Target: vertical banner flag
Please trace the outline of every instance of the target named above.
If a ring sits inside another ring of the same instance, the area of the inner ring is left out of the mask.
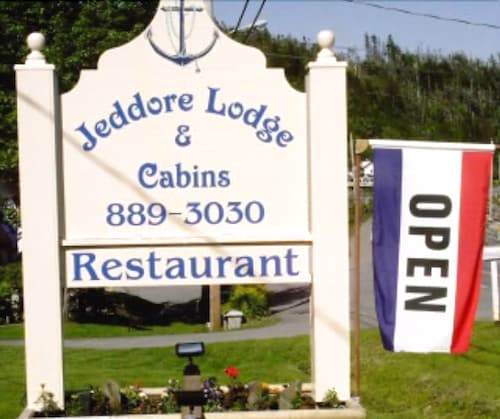
[[[494,145],[385,140],[369,140],[374,150],[374,187],[373,254],[376,309],[383,346],[390,351],[463,353],[468,350],[478,302],[482,272],[482,255]]]

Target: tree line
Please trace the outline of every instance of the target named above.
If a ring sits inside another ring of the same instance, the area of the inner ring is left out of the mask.
[[[365,34],[365,53],[362,58],[355,49],[344,52],[336,52],[337,58],[348,62],[348,129],[355,138],[393,138],[414,140],[480,142],[500,142],[500,51],[486,60],[470,58],[460,52],[444,56],[436,53],[403,51],[390,35],[386,40]],[[265,52],[270,67],[284,67],[291,84],[299,90],[304,90],[304,78],[307,73],[307,63],[314,59],[318,48],[304,39],[300,41],[290,37],[273,36],[267,31],[260,31],[247,38],[244,34],[237,35]]]

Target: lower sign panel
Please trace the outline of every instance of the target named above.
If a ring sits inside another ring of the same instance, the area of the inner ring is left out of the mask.
[[[108,287],[134,287],[185,285],[233,284],[311,282],[310,265],[310,245],[259,245],[233,246],[187,246],[83,248],[69,249],[65,250],[67,287],[71,288]]]

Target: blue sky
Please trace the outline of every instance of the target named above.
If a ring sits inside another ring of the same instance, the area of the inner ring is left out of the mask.
[[[342,52],[346,47],[358,48],[359,55],[363,55],[365,33],[376,35],[385,41],[390,33],[396,43],[405,50],[439,53],[445,55],[456,52],[462,52],[472,58],[486,59],[493,55],[500,54],[500,0],[486,1],[357,1],[325,0],[321,1],[309,0],[267,0],[259,19],[266,19],[268,29],[275,34],[291,35],[299,39],[303,37],[315,42],[317,33],[323,29],[330,29],[335,32],[337,49]],[[213,0],[213,10],[215,17],[229,26],[234,26],[237,22],[246,0]],[[246,25],[252,22],[261,3],[261,0],[251,0],[241,24]],[[391,10],[387,8],[399,8],[415,13],[430,14],[445,18],[466,20],[469,24],[412,15]],[[496,25],[496,29],[478,25],[473,23]],[[386,9],[377,8],[372,5],[381,6]]]

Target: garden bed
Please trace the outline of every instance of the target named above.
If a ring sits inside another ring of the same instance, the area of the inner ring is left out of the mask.
[[[311,385],[299,383],[280,385],[272,385],[260,383],[236,384],[229,386],[217,386],[208,379],[204,384],[204,390],[200,392],[204,404],[204,419],[300,419],[304,418],[321,419],[347,418],[358,419],[367,417],[365,411],[355,399],[344,402],[339,401],[334,390],[330,391],[322,403],[315,402],[311,396]],[[103,391],[96,389],[72,393],[66,401],[66,411],[61,411],[54,402],[52,394],[43,390],[40,399],[41,413],[26,408],[18,419],[27,419],[39,417],[49,417],[71,419],[110,419],[114,418],[131,419],[181,419],[180,407],[177,403],[180,399],[182,391],[176,393],[172,387],[162,388],[139,388],[131,386],[122,390],[115,382],[108,382]]]

